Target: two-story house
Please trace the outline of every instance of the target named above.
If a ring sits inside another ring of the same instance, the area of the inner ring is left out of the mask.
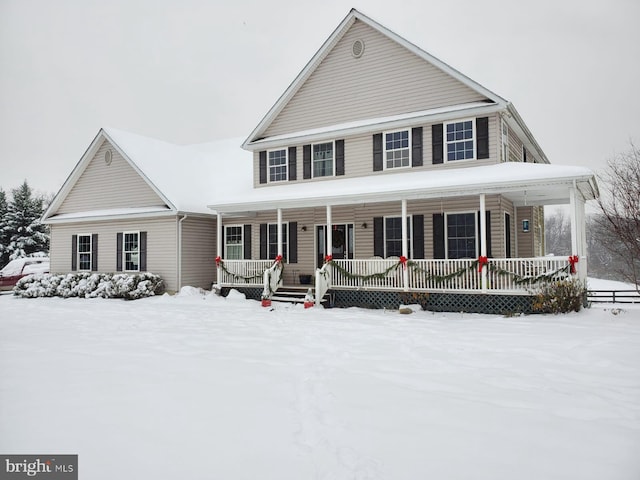
[[[428,304],[435,309],[494,311],[526,309],[530,288],[536,282],[572,272],[586,278],[584,202],[599,195],[593,173],[587,168],[552,165],[512,104],[359,12],[352,9],[242,145],[243,154],[209,150],[208,176],[195,168],[189,190],[204,198],[198,208],[181,209],[150,179],[156,166],[137,158],[171,155],[148,139],[134,142],[135,147],[117,148],[117,152],[157,195],[146,206],[166,209],[176,253],[165,257],[170,264],[168,285],[177,290],[190,277],[214,281],[220,289],[237,288],[256,298],[275,295],[286,286],[313,285],[317,302],[329,291],[336,305],[397,306],[409,293],[428,294]],[[68,269],[78,251],[79,224],[69,225],[70,214],[60,210],[82,175],[80,166],[90,164],[115,142],[113,138],[99,138],[85,156],[44,218],[53,225],[52,271]],[[543,207],[547,204],[571,204],[573,256],[567,258],[545,257]],[[110,262],[121,256],[120,226],[109,222]],[[192,221],[205,223],[196,242],[179,229]],[[202,272],[184,271],[183,255],[192,256],[198,251],[191,267]],[[231,171],[247,177],[230,182]],[[149,245],[147,269],[154,272]],[[59,258],[56,250],[70,252]],[[55,232],[65,224],[63,236]]]

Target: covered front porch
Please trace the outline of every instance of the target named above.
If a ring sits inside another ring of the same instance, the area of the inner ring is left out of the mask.
[[[259,289],[262,297],[275,296],[280,288],[301,283],[300,273],[310,275],[314,302],[318,305],[326,292],[335,292],[341,306],[352,304],[382,304],[372,300],[376,295],[405,299],[420,295],[513,296],[527,296],[541,282],[572,276],[585,280],[587,272],[584,202],[597,194],[595,183],[589,178],[576,177],[576,171],[555,169],[548,165],[518,165],[533,172],[545,171],[542,179],[528,173],[527,178],[508,178],[507,171],[513,172],[512,164],[467,168],[463,180],[448,186],[428,185],[438,181],[438,173],[431,172],[422,188],[414,188],[413,184],[366,192],[342,187],[361,179],[335,180],[321,183],[350,193],[312,197],[311,192],[318,192],[316,184],[305,193],[294,185],[264,188],[255,193],[264,200],[212,206],[218,213],[217,252],[217,284],[219,288]],[[566,204],[570,206],[572,226],[572,255],[568,257],[544,256],[541,207],[547,204]],[[249,258],[251,249],[244,248],[245,258],[226,258],[226,225],[249,221],[257,232],[265,220],[272,227],[270,248],[260,247],[260,256],[266,253],[267,258]],[[474,185],[472,180],[490,168],[494,179],[482,185]],[[300,245],[293,256],[291,247],[295,240]],[[467,224],[451,225],[466,218]],[[412,179],[422,173],[412,172]],[[298,192],[299,198],[289,198]]]

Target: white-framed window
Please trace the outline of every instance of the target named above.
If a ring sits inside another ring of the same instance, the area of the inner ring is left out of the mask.
[[[475,150],[475,122],[472,118],[460,121],[445,123],[444,128],[445,157],[447,161],[452,161],[473,159],[476,157]]]
[[[244,254],[243,231],[244,229],[243,225],[225,225],[225,258],[232,260],[243,260]]]
[[[140,232],[123,232],[123,249],[124,271],[140,271]]]
[[[384,217],[384,235],[385,257],[399,257],[403,255],[402,250],[402,217]],[[409,259],[413,256],[412,251],[412,244],[411,240],[413,236],[412,231],[412,216],[407,216],[407,234]]]
[[[328,142],[324,143],[312,144],[312,161],[313,177],[333,176],[335,171],[334,164],[335,159],[334,150],[335,152],[334,142]]]
[[[478,254],[477,235],[477,212],[464,212],[462,213],[447,213],[445,219],[446,223],[445,228],[446,236],[446,240],[445,244],[447,249],[446,258],[450,259],[473,258],[477,258]]]
[[[268,225],[267,242],[267,251],[269,259],[276,259],[278,252],[277,223],[273,223]],[[288,234],[289,226],[288,222],[282,222],[282,242],[283,260],[287,261],[288,257]]]
[[[77,234],[77,260],[78,270],[83,271],[91,271],[92,265],[92,234]]]
[[[411,165],[411,136],[409,130],[399,130],[401,131],[385,132],[384,135],[384,147],[385,169],[408,167]]]
[[[269,182],[278,182],[287,180],[288,167],[287,154],[287,149],[281,149],[275,150],[268,151],[268,160]]]

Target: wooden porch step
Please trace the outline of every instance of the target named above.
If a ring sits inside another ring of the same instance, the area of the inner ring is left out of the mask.
[[[303,285],[299,286],[295,286],[284,286],[278,289],[271,298],[272,301],[288,303],[304,303],[308,291],[310,288],[315,299],[315,288]],[[325,294],[325,297],[321,299],[321,303],[325,303],[329,301],[329,296]]]

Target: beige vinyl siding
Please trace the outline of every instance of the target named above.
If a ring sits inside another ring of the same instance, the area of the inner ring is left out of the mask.
[[[174,292],[177,288],[177,237],[176,233],[177,227],[175,216],[162,219],[132,220],[113,222],[87,222],[61,225],[57,224],[51,226],[51,273],[67,273],[71,271],[72,235],[83,234],[98,234],[98,271],[102,273],[112,273],[116,271],[116,237],[118,232],[137,231],[147,231],[147,271],[160,275],[165,282],[167,290]]]
[[[378,217],[399,217],[401,213],[401,202],[349,206],[333,206],[332,211],[332,224],[353,224],[355,237],[354,250],[354,258],[371,258],[374,253],[374,235],[373,218]],[[298,283],[298,274],[313,274],[316,267],[316,226],[326,225],[326,208],[320,208],[283,210],[283,222],[297,221],[298,262],[285,265],[285,284]],[[446,213],[479,212],[479,197],[460,197],[455,199],[409,201],[407,208],[409,215],[424,215],[424,236],[425,258],[433,258],[433,213]],[[504,211],[510,212],[514,219],[512,204],[496,194],[486,198],[486,208],[491,211],[491,232],[492,256],[498,258],[505,255],[504,242]],[[260,254],[260,223],[276,223],[278,215],[274,212],[260,212],[252,220],[252,259],[258,259]],[[229,218],[224,220],[227,225],[248,223],[246,218]],[[512,246],[512,255],[516,256],[515,246]],[[511,242],[515,242],[513,232]],[[304,225],[306,231],[301,230]]]
[[[509,129],[509,136],[508,134],[509,142],[509,161],[514,162],[523,162],[523,156],[522,152],[523,144],[516,134],[513,129]]]
[[[105,140],[87,166],[69,193],[56,213],[58,214],[110,209],[137,207],[161,206],[165,205],[161,199],[109,142]],[[105,162],[104,157],[105,153],[109,148],[112,152],[112,160],[110,166]]]
[[[434,165],[432,161],[432,124],[426,124],[422,126],[423,132],[423,167],[410,167],[399,169],[391,169],[373,172],[373,134],[384,132],[378,131],[344,138],[345,142],[345,175],[336,177],[326,177],[307,179],[303,179],[303,144],[289,145],[281,148],[296,146],[296,182],[325,181],[329,179],[359,177],[371,175],[381,175],[411,170],[441,170],[453,168],[462,168],[486,165],[498,163],[498,155],[500,144],[493,140],[496,136],[500,126],[498,114],[489,116],[489,158],[480,160],[467,160],[447,162]],[[288,182],[283,182],[259,184],[259,150],[253,153],[254,177],[254,187],[269,186],[275,188]]]
[[[518,256],[524,258],[535,257],[534,247],[535,218],[533,214],[533,207],[517,207],[517,215],[516,230],[517,234]],[[529,232],[523,232],[522,225],[523,220],[529,220],[530,225]]]
[[[182,224],[182,285],[211,289],[211,285],[215,281],[216,265],[215,267],[216,249],[216,223],[214,219],[188,217]]]
[[[483,96],[362,22],[356,21],[315,70],[268,127],[262,136],[271,136],[355,120],[385,116],[483,100]],[[351,51],[352,44],[357,39],[364,40],[365,52],[360,58],[353,58]]]

